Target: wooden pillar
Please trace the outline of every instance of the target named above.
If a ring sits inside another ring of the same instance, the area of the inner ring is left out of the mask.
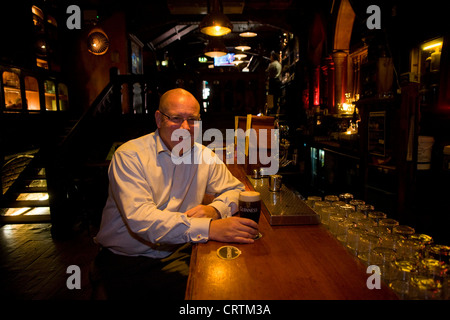
[[[348,54],[343,51],[337,51],[332,54],[333,58],[335,71],[335,99],[334,110],[332,110],[332,113],[337,113],[337,106],[345,101],[346,82],[347,68],[346,70],[347,62],[347,58]]]
[[[330,113],[333,108],[335,99],[334,69],[334,65],[333,60],[330,56],[325,58],[321,67],[322,72],[321,75],[321,79],[320,104],[327,108]]]

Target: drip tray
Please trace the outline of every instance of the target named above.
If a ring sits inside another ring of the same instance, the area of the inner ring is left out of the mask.
[[[268,221],[272,225],[303,225],[320,224],[320,218],[318,214],[308,206],[306,204],[299,196],[290,189],[284,185],[279,192],[273,192],[269,191],[269,181],[268,177],[263,177],[259,179],[254,179],[247,174],[247,178],[255,190],[256,191],[260,192],[263,205],[268,209],[263,211]]]

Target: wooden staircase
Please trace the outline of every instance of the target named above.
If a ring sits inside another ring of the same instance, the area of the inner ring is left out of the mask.
[[[11,158],[2,168],[2,179],[3,183],[2,190],[2,195],[0,199],[0,223],[29,223],[50,222],[50,213],[45,170],[41,163],[38,152],[29,152],[29,153],[17,155]]]
[[[0,200],[0,224],[15,223],[37,223],[50,222],[50,206],[47,187],[47,178],[44,165],[41,156],[40,149],[34,149],[23,153],[14,155],[2,166],[0,183],[2,181]],[[69,119],[56,138],[56,145],[59,146],[67,137],[78,121]]]
[[[107,197],[108,183],[107,172],[110,155],[120,143],[153,131],[156,127],[152,120],[156,104],[148,104],[146,93],[148,88],[156,88],[153,80],[139,75],[120,75],[112,73],[110,82],[103,90],[88,109],[82,115],[64,114],[60,117],[45,117],[50,126],[39,139],[35,139],[38,150],[33,153],[19,155],[5,159],[0,177],[0,224],[15,223],[31,223],[52,222],[52,235],[58,237],[70,233],[74,225],[99,223],[99,217]],[[123,113],[122,103],[124,87],[127,91],[128,103],[135,111]],[[141,88],[139,95],[132,90],[138,83]],[[10,172],[14,172],[12,178],[6,178]],[[74,116],[78,119],[70,119]]]

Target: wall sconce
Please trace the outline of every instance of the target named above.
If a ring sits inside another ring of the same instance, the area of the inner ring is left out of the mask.
[[[94,30],[88,35],[87,39],[88,51],[95,55],[102,55],[106,53],[109,47],[109,40],[105,33],[99,30]]]
[[[223,13],[223,9],[222,2],[218,0],[212,0],[212,6],[211,11],[207,15],[201,22],[199,26],[200,31],[205,34],[211,36],[222,36],[231,32],[233,27],[227,16]]]
[[[210,37],[208,44],[205,49],[205,55],[211,57],[218,57],[223,56],[227,54],[227,49],[223,42],[221,38],[215,37]]]

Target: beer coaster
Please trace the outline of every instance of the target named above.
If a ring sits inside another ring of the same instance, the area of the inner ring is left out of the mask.
[[[221,258],[225,260],[231,260],[237,258],[241,253],[241,251],[237,248],[233,246],[221,246],[217,251],[217,255]]]

